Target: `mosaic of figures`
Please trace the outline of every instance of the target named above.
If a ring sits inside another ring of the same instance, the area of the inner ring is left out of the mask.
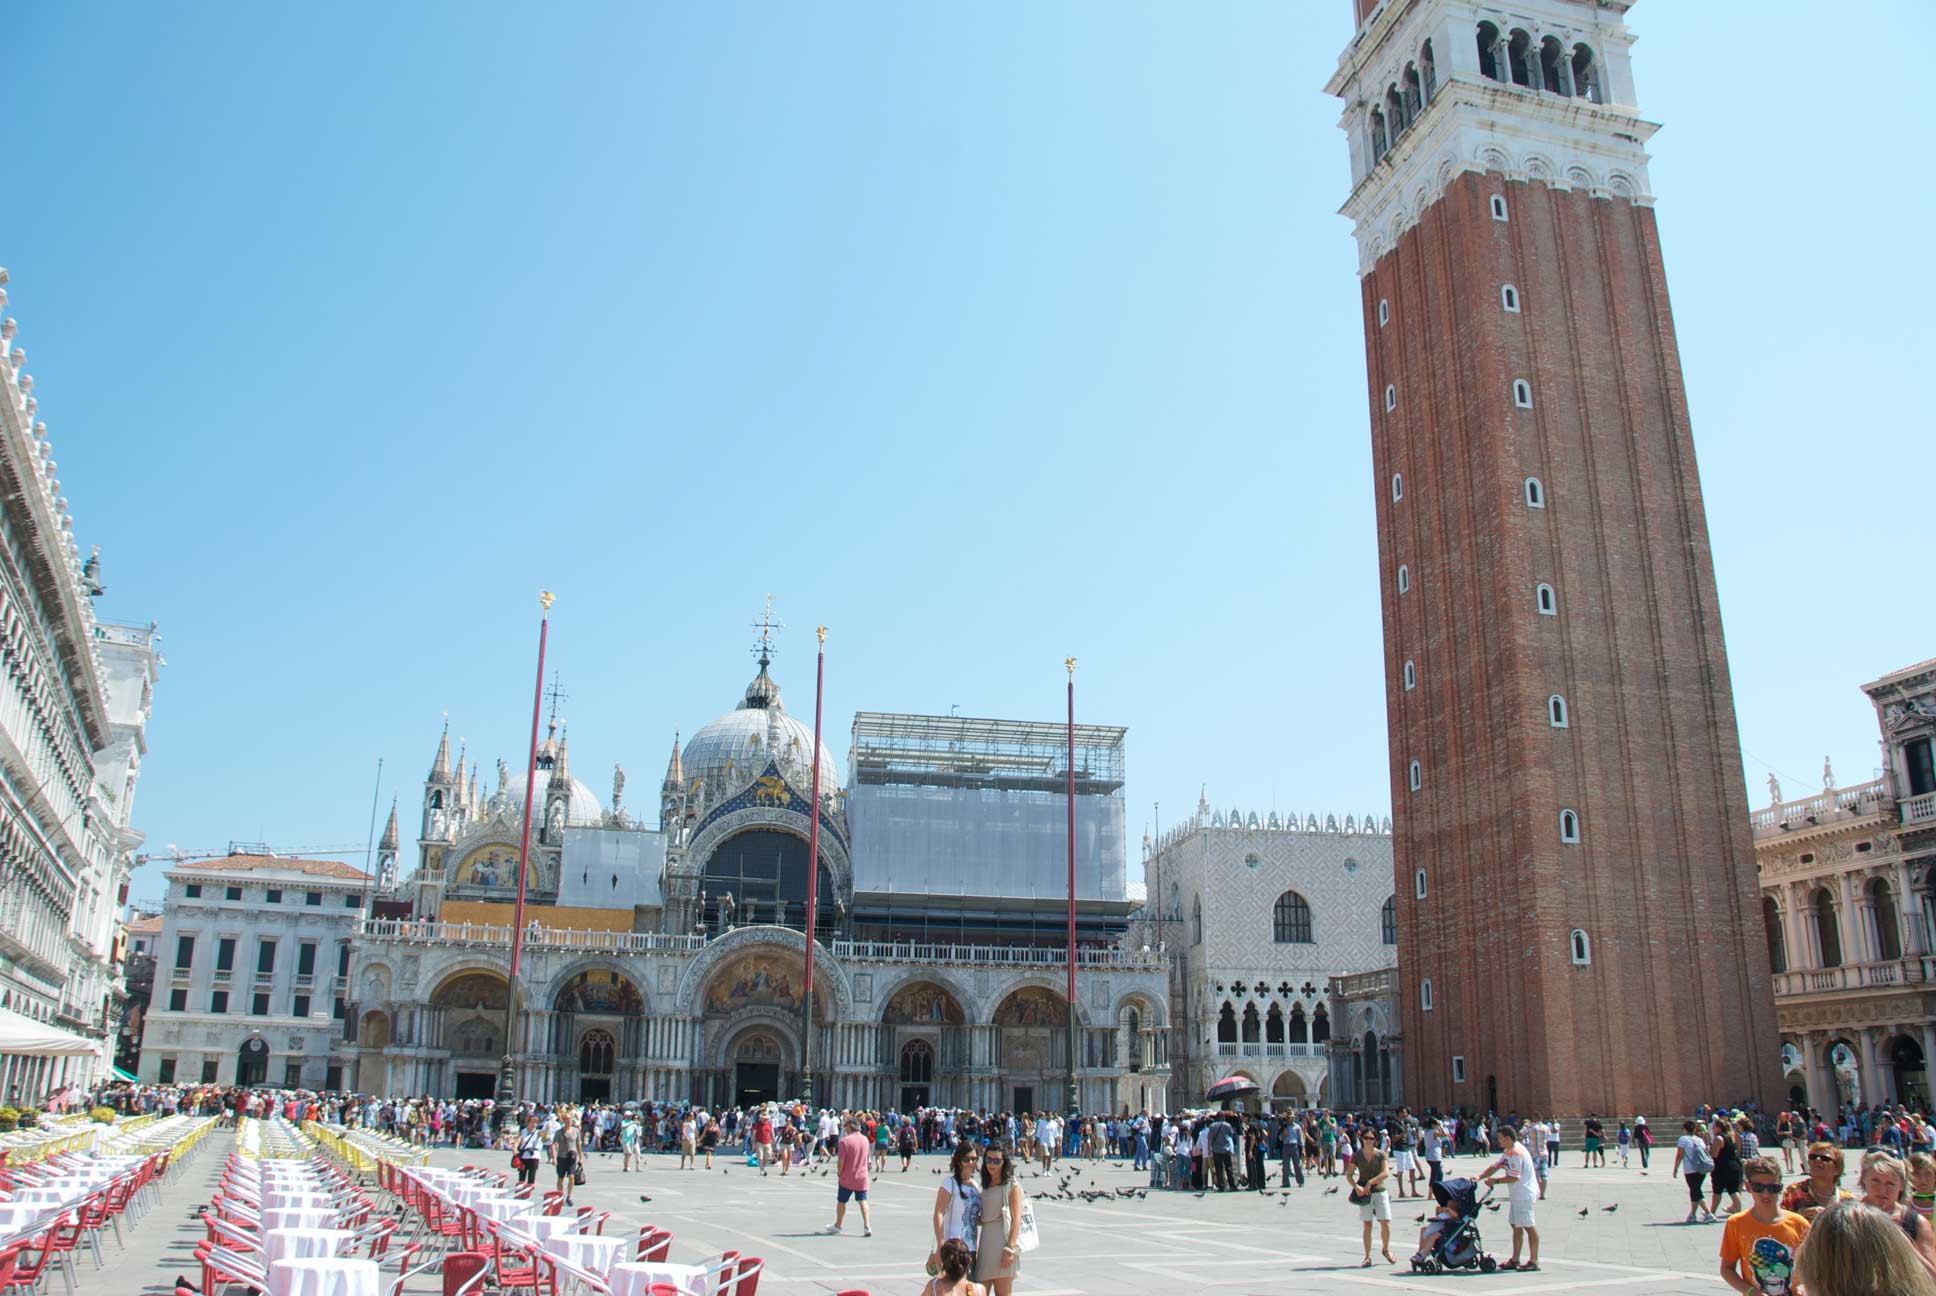
[[[628,979],[611,970],[595,969],[581,973],[569,981],[557,994],[554,1005],[558,1011],[635,1016],[642,1014],[643,1006],[639,992]]]

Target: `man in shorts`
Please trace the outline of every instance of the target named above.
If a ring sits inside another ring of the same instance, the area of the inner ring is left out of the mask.
[[[1480,1177],[1480,1184],[1506,1183],[1509,1187],[1509,1218],[1513,1238],[1511,1258],[1499,1267],[1505,1270],[1538,1271],[1539,1242],[1535,1219],[1535,1206],[1538,1177],[1531,1153],[1517,1138],[1517,1133],[1510,1125],[1501,1125],[1497,1133],[1502,1153]],[[1528,1260],[1522,1264],[1520,1257],[1523,1242],[1528,1248]]]
[[[1603,1147],[1603,1125],[1596,1114],[1589,1114],[1583,1123],[1582,1168],[1604,1168],[1605,1162]]]
[[[850,1117],[844,1123],[845,1132],[837,1144],[838,1177],[836,1221],[824,1231],[832,1235],[840,1235],[849,1200],[858,1200],[864,1236],[872,1237],[871,1221],[868,1203],[870,1145],[857,1119]]]
[[[1390,1249],[1391,1213],[1388,1186],[1390,1171],[1386,1155],[1379,1150],[1376,1131],[1367,1123],[1360,1131],[1361,1146],[1346,1165],[1346,1174],[1357,1202],[1362,1226],[1364,1254],[1361,1268],[1372,1265],[1371,1244],[1373,1223],[1377,1222],[1380,1229],[1382,1253],[1387,1263],[1396,1263]]]

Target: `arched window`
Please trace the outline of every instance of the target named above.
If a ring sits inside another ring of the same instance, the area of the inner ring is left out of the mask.
[[[1397,927],[1395,901],[1395,896],[1390,896],[1384,903],[1381,909],[1381,940],[1384,945],[1394,947],[1397,943]]]
[[[1416,688],[1416,672],[1414,662],[1408,659],[1403,665],[1402,671],[1403,687],[1408,691]]]
[[[1505,223],[1509,219],[1508,210],[1505,198],[1501,195],[1495,194],[1490,197],[1490,212],[1493,220]]]
[[[1571,809],[1563,809],[1560,814],[1560,839],[1563,843],[1574,844],[1580,842],[1580,821],[1577,812]]]
[[[1421,1009],[1426,1012],[1433,1011],[1433,988],[1430,978],[1423,978],[1420,983],[1420,999]]]
[[[1294,1005],[1288,1021],[1287,1042],[1294,1044],[1303,1044],[1309,1042],[1309,1027],[1302,1005]]]
[[[1499,29],[1493,23],[1481,22],[1477,28],[1477,46],[1481,76],[1490,80],[1504,82],[1506,78],[1502,71]]]
[[[1411,123],[1396,85],[1389,85],[1385,97],[1385,105],[1391,143],[1394,148]]]
[[[1429,105],[1436,93],[1437,83],[1434,52],[1431,41],[1427,40],[1422,47],[1419,58],[1419,66],[1424,102]]]
[[[1427,874],[1425,869],[1420,868],[1415,871],[1415,899],[1426,899],[1428,892]]]
[[[579,1068],[582,1074],[599,1075],[610,1075],[614,1069],[615,1045],[614,1037],[604,1029],[588,1030],[581,1040]]]
[[[1549,584],[1543,582],[1536,585],[1536,600],[1537,608],[1540,614],[1551,616],[1557,614],[1556,596],[1553,587]]]
[[[1520,312],[1519,298],[1516,288],[1512,283],[1502,284],[1501,291],[1502,308],[1507,312],[1516,313]]]
[[[926,1084],[931,1082],[933,1074],[934,1054],[931,1046],[925,1040],[911,1040],[903,1048],[900,1055],[900,1079],[903,1084]]]
[[[1407,593],[1409,589],[1409,570],[1407,565],[1401,564],[1397,570],[1397,590],[1400,595]]]
[[[1549,93],[1571,96],[1571,63],[1557,37],[1547,36],[1541,43],[1539,50],[1539,75],[1537,87]]]
[[[1403,498],[1403,487],[1402,474],[1394,473],[1391,480],[1391,498],[1395,503]]]
[[[1192,929],[1192,944],[1201,944],[1203,939],[1202,932],[1202,921],[1201,902],[1200,896],[1193,898]]]
[[[1217,1038],[1219,1043],[1236,1043],[1238,1038],[1237,1033],[1237,1020],[1232,1006],[1226,1002],[1221,1008],[1218,1015]]]
[[[1331,1037],[1331,1031],[1327,1009],[1323,1004],[1318,1004],[1313,1017],[1311,1036],[1311,1043],[1318,1044],[1327,1042]]]
[[[1543,485],[1537,477],[1527,477],[1524,483],[1525,500],[1528,507],[1538,509],[1545,508]]]
[[[1275,902],[1273,914],[1273,937],[1277,944],[1308,944],[1313,942],[1311,910],[1306,899],[1295,891],[1287,891]]]
[[[1507,41],[1507,58],[1511,83],[1532,89],[1533,50],[1530,35],[1522,29],[1513,29]]]
[[[1899,916],[1892,888],[1886,880],[1878,878],[1870,883],[1867,890],[1874,918],[1876,947],[1876,957],[1880,960],[1894,960],[1902,957],[1902,948]]]
[[[1513,402],[1516,407],[1529,409],[1533,407],[1532,390],[1529,383],[1523,379],[1515,379],[1512,386]]]
[[[1419,761],[1413,760],[1409,763],[1408,774],[1409,790],[1414,791],[1420,790],[1422,786],[1422,769]]]
[[[1388,324],[1390,315],[1388,299],[1380,299],[1377,309],[1378,322],[1381,327]]]
[[[1255,1003],[1246,1006],[1241,1023],[1242,1043],[1258,1043],[1261,1039],[1261,1020]]]
[[[1272,1004],[1264,1023],[1264,1043],[1281,1045],[1285,1042],[1284,1033],[1284,1018],[1280,1005]]]
[[[1783,926],[1778,904],[1773,897],[1764,897],[1762,909],[1768,954],[1771,970],[1778,974],[1788,971]]]
[[[1403,99],[1408,119],[1415,121],[1423,109],[1425,102],[1420,74],[1416,65],[1409,65],[1404,73],[1403,82]]]
[[[1567,704],[1563,696],[1555,693],[1549,697],[1547,705],[1550,726],[1556,728],[1568,728]]]
[[[1818,888],[1812,898],[1811,908],[1823,967],[1840,967],[1843,960],[1835,907],[1831,894],[1826,888]]]
[[[1378,109],[1373,109],[1369,115],[1369,123],[1372,161],[1375,166],[1384,156],[1388,149],[1388,141],[1384,116]]]
[[[1385,390],[1384,401],[1385,410],[1389,412],[1395,408],[1396,400],[1396,392],[1395,385],[1388,384]]]
[[[1570,950],[1571,962],[1576,965],[1588,965],[1591,961],[1589,937],[1583,929],[1575,929],[1570,932]]]
[[[1601,83],[1600,71],[1592,50],[1586,44],[1577,44],[1574,48],[1571,61],[1572,81],[1575,95],[1595,103],[1606,103]]]

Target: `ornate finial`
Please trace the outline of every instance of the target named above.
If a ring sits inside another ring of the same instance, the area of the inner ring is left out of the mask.
[[[558,724],[558,711],[559,703],[568,699],[568,693],[562,689],[559,671],[554,667],[553,680],[544,693],[550,709],[549,718],[549,729],[555,731]]]
[[[542,608],[547,612],[551,612],[551,605],[559,600],[549,590],[538,590],[538,606]]]
[[[760,620],[752,623],[758,634],[753,650],[763,670],[770,665],[773,649],[773,635],[784,628],[784,622],[776,616],[773,607],[773,596],[769,594],[765,600],[765,606]]]
[[[1072,656],[1065,658],[1065,667],[1069,675],[1072,677],[1077,663],[1076,658]]]
[[[823,648],[826,641],[827,633],[828,628],[824,625],[820,625],[816,627],[816,634],[819,645]]]

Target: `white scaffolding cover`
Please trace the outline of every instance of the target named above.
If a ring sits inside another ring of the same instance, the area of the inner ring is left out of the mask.
[[[1041,791],[994,788],[955,788],[896,783],[851,786],[848,801],[855,892],[893,893],[897,898],[933,895],[1057,899],[1067,896],[1067,804],[1064,796]],[[1077,899],[1119,901],[1126,899],[1124,805],[1119,796],[1076,796]]]

